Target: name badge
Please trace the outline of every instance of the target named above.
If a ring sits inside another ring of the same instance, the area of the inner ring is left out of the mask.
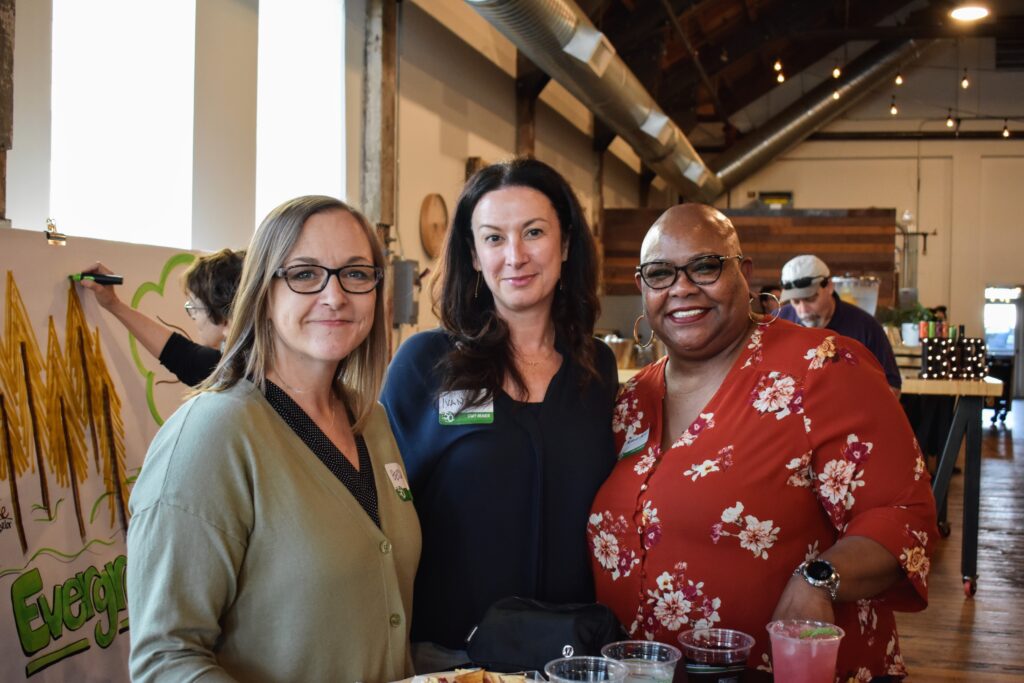
[[[465,406],[476,393],[468,391],[451,391],[442,393],[438,398],[439,424],[446,426],[472,424],[491,424],[494,420],[494,408],[493,397],[481,404],[469,408]]]
[[[634,434],[630,430],[618,456],[620,459],[634,454],[642,450],[648,440],[650,428],[638,434]]]
[[[385,469],[398,497],[402,500],[408,502],[412,500],[412,495],[402,468],[398,463],[385,463]]]

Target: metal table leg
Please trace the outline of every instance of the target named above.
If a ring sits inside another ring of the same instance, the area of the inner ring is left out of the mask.
[[[961,405],[967,421],[964,478],[963,542],[962,547],[962,573],[965,595],[970,596],[975,594],[977,583],[977,559],[980,503],[981,453],[981,425],[982,397],[961,397]]]
[[[946,517],[947,499],[949,484],[953,471],[966,430],[968,421],[965,398],[961,398],[957,403],[948,435],[940,457],[932,483],[932,488],[938,512],[939,529],[943,536],[949,536],[949,526]]]

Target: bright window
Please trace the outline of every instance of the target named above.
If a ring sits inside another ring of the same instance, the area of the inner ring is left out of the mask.
[[[345,186],[344,49],[344,0],[259,0],[257,127],[256,217],[258,222],[273,208],[287,199],[306,194],[324,194],[344,199]]]
[[[52,138],[50,213],[61,231],[70,235],[189,248],[191,239],[195,0],[53,0]]]

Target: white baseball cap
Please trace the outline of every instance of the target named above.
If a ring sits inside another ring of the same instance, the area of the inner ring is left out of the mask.
[[[799,299],[811,297],[826,284],[830,274],[828,266],[817,256],[808,254],[797,256],[788,261],[782,268],[781,280],[782,288],[781,301],[786,302],[792,299]]]

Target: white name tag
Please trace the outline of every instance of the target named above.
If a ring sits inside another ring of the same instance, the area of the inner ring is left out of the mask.
[[[466,409],[466,405],[475,394],[469,391],[451,391],[442,393],[438,400],[439,421],[440,425],[490,424],[494,421],[494,409],[493,398],[488,399],[483,403]]]
[[[620,459],[638,452],[646,445],[649,436],[650,428],[638,434],[628,433],[625,441],[619,454]]]
[[[392,484],[399,498],[404,501],[412,501],[412,496],[403,469],[398,463],[385,463],[385,469]]]

